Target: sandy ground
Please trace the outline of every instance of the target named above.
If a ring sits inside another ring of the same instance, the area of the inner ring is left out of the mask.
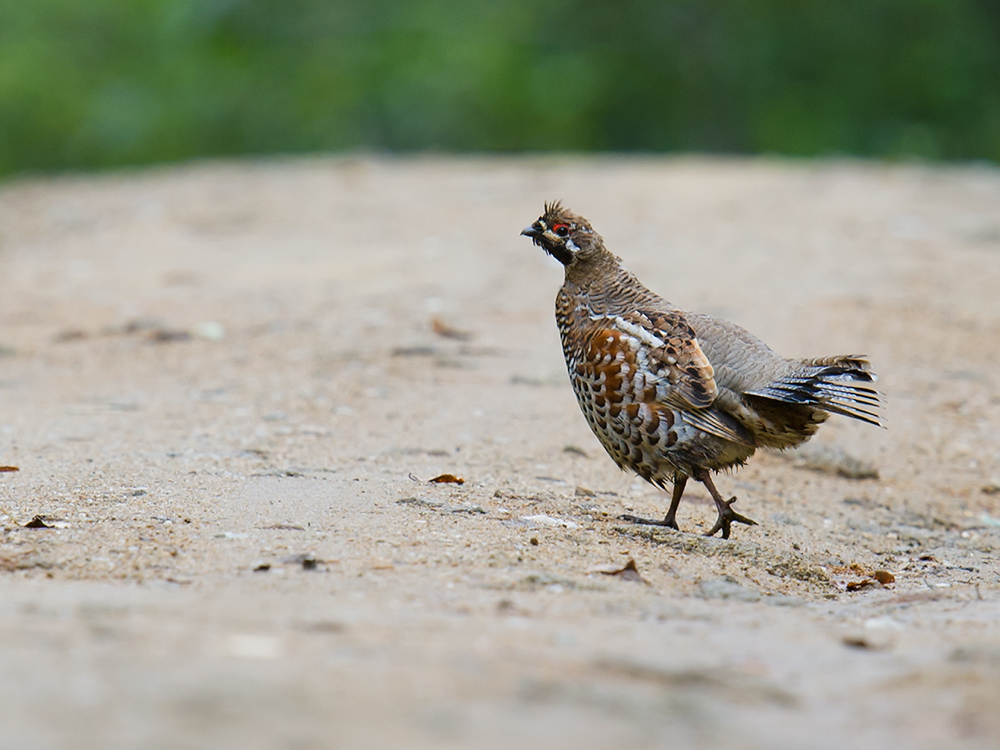
[[[89,177],[7,182],[0,193],[0,463],[20,470],[0,473],[0,711],[3,748],[441,748],[885,748],[998,747],[1000,739],[1000,173],[997,169],[689,159],[627,160],[309,160],[199,165]],[[705,490],[691,486],[679,517],[685,533],[629,527],[617,515],[663,513],[665,495],[616,470],[585,425],[567,383],[551,310],[562,270],[517,233],[557,196],[588,217],[639,278],[677,304],[734,319],[789,357],[865,352],[882,376],[891,427],[884,431],[834,417],[801,455],[764,454],[718,483],[759,526],[736,527],[731,541],[702,538],[715,514]],[[442,472],[465,478],[463,485],[426,482]],[[638,574],[616,574],[632,559]]]

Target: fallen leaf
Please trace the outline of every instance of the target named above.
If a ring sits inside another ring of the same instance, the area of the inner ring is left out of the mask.
[[[865,578],[858,580],[845,582],[844,589],[849,592],[855,592],[869,587],[881,585],[876,579],[870,578]]]
[[[633,559],[629,558],[624,566],[614,564],[595,568],[591,571],[604,575],[620,577],[623,580],[636,582],[647,583],[641,576]]]
[[[873,587],[883,587],[895,581],[894,575],[885,570],[870,571],[858,563],[853,563],[845,566],[836,566],[830,569],[834,576],[831,580],[834,586],[842,591],[849,592],[854,592]]]
[[[464,479],[448,473],[445,473],[437,476],[427,481],[434,483],[452,483],[461,485],[465,483]]]
[[[289,565],[300,565],[305,570],[316,570],[320,562],[312,553],[300,553],[283,557],[279,562]]]
[[[843,645],[851,648],[876,651],[883,650],[888,647],[888,643],[879,642],[867,637],[860,635],[850,635],[844,637],[842,640]]]
[[[447,324],[439,318],[434,317],[431,322],[432,329],[435,334],[447,338],[463,341],[468,340],[472,338],[472,333],[457,329]]]

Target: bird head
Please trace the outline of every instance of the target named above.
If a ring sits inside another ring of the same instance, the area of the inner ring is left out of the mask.
[[[542,247],[546,252],[568,268],[579,260],[585,259],[599,251],[603,246],[600,236],[596,234],[586,219],[574,214],[557,202],[546,203],[544,213],[534,223],[522,230],[521,235],[529,237],[535,245]]]

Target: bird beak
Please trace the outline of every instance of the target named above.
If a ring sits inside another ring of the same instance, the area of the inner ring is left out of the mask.
[[[520,232],[521,236],[526,236],[534,240],[542,235],[542,232],[533,226],[528,226]]]

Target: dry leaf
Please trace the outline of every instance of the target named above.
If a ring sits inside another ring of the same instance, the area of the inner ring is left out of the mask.
[[[434,317],[431,322],[433,332],[438,335],[447,338],[463,341],[473,338],[470,332],[457,329],[448,325],[439,318]]]
[[[889,644],[876,641],[870,638],[860,635],[848,635],[843,638],[842,642],[845,646],[858,649],[877,651],[886,649]]]
[[[845,582],[845,591],[851,592],[858,591],[868,587],[880,585],[878,581],[872,578],[866,578],[858,580]]]
[[[280,563],[291,565],[300,565],[305,570],[315,570],[322,561],[317,559],[312,553],[300,553],[282,557]]]
[[[831,571],[834,575],[832,582],[840,591],[854,592],[873,587],[882,587],[895,581],[894,575],[885,570],[870,571],[858,563],[853,563],[849,565],[832,567]]]
[[[465,480],[452,474],[446,473],[437,476],[427,481],[434,483],[451,483],[460,485],[464,484]]]
[[[602,575],[615,576],[621,578],[622,580],[646,583],[638,571],[635,561],[630,557],[624,566],[611,565],[607,566],[601,566],[592,570]]]

